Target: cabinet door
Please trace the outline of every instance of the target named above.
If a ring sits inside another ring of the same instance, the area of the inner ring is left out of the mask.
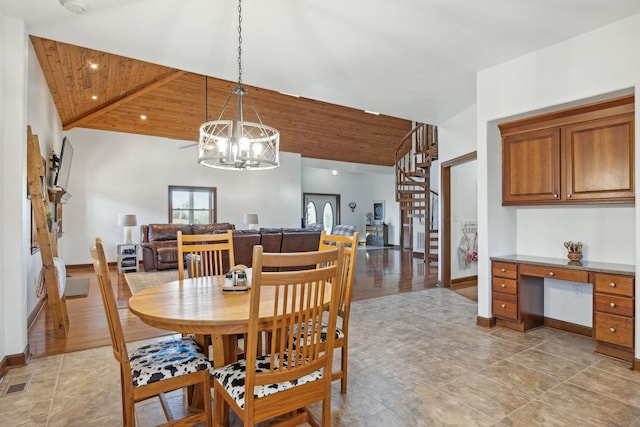
[[[596,200],[600,201],[611,200],[623,202],[634,202],[634,114],[628,114],[620,116],[592,121],[565,127],[563,137],[563,146],[565,163],[563,180],[566,184],[566,200]]]
[[[559,199],[560,195],[560,128],[551,128],[512,135],[503,137],[503,205],[511,205],[543,203]]]

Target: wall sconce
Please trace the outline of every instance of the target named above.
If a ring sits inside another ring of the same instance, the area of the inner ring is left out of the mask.
[[[351,208],[351,209],[353,213],[356,207],[357,206],[355,202],[354,203],[353,201],[348,204],[349,208]]]

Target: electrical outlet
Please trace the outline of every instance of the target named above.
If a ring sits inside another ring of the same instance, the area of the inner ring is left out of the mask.
[[[582,288],[580,285],[574,284],[573,287],[573,293],[574,297],[581,298],[582,298],[583,295]]]

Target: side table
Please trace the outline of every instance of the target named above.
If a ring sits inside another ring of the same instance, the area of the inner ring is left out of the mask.
[[[116,245],[117,253],[117,263],[118,273],[121,274],[128,272],[139,272],[139,245],[135,243],[119,243]]]

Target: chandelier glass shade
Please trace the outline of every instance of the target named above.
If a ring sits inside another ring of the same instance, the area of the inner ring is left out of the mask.
[[[227,98],[218,119],[213,121],[208,121],[208,98],[207,82],[205,78],[205,122],[200,127],[198,149],[198,163],[204,166],[221,169],[236,170],[259,169],[263,170],[277,168],[279,164],[279,148],[280,132],[274,128],[263,124],[252,97],[242,85],[241,48],[241,0],[239,0],[238,15],[238,30],[239,34],[238,51],[238,61],[239,69],[238,86],[234,88]],[[223,119],[226,110],[232,99],[236,99],[236,108],[234,120]],[[243,98],[248,100],[254,114],[246,117],[255,117],[254,121],[244,121],[245,115],[243,111]]]

